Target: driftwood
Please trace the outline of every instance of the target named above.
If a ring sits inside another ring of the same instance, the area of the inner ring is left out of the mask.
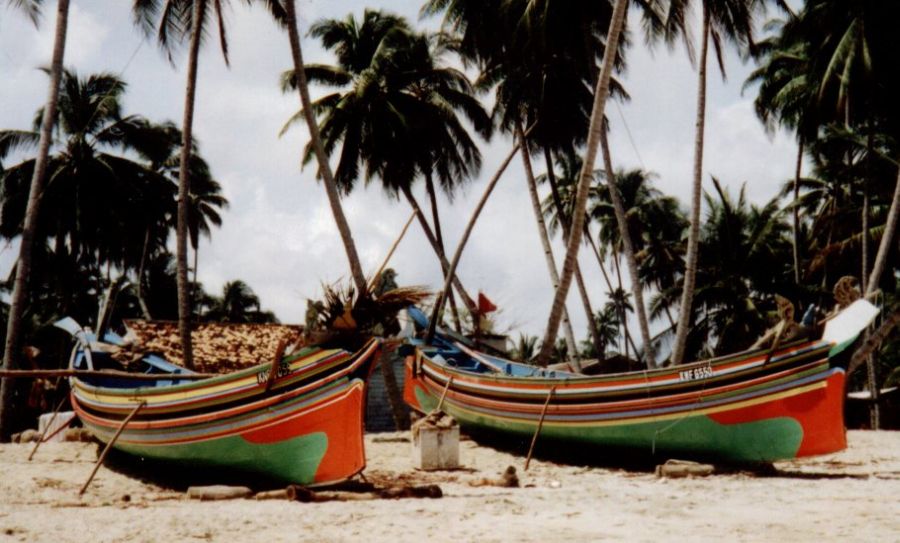
[[[704,464],[688,461],[671,459],[660,465],[656,465],[656,476],[662,478],[675,478],[700,477],[712,475],[715,471],[715,466],[708,464]]]
[[[202,501],[210,501],[247,498],[253,495],[253,491],[250,488],[242,486],[212,485],[210,486],[197,486],[188,488],[187,495],[189,499],[196,499]]]
[[[278,489],[276,490],[266,491],[262,491],[255,494],[253,498],[257,500],[285,500],[289,498],[287,489]]]
[[[508,466],[504,472],[497,478],[484,478],[469,482],[469,486],[477,487],[490,486],[505,488],[516,488],[520,486],[520,482],[516,470],[515,466]]]
[[[288,499],[305,503],[336,501],[362,501],[384,499],[425,498],[435,499],[443,496],[442,489],[437,485],[411,486],[404,486],[392,487],[371,492],[362,493],[345,491],[314,491],[300,485],[289,485],[286,490]]]

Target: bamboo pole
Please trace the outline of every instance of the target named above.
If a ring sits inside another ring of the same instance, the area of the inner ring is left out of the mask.
[[[372,291],[376,286],[383,270],[384,270],[399,244],[404,237],[410,225],[418,213],[414,210],[405,224],[396,240],[394,242],[382,263],[370,281],[368,287],[368,291]]]
[[[453,379],[452,375],[448,380],[445,386],[436,408],[431,413],[436,413],[440,411],[445,398]]]
[[[40,437],[35,444],[28,458],[28,461],[32,461],[33,457],[44,440],[49,430],[56,418],[60,410],[66,401],[67,397],[64,395],[54,410],[51,418]]]
[[[129,414],[123,421],[110,441],[106,445],[95,465],[89,477],[79,491],[78,495],[82,496],[92,481],[107,455],[109,451],[117,440],[127,425],[132,419],[146,404],[146,400],[142,400]]]
[[[542,409],[541,415],[534,435],[531,442],[524,467],[524,471],[527,471],[529,466],[536,443],[542,427],[549,404],[556,387],[551,385],[551,387]]]
[[[5,379],[26,378],[71,377],[116,377],[137,380],[157,381],[162,380],[199,380],[214,377],[220,375],[212,373],[191,373],[187,374],[169,373],[148,374],[134,373],[116,370],[88,370],[66,369],[58,369],[54,370],[0,370],[0,377]]]
[[[277,345],[276,352],[271,364],[265,388],[266,392],[270,391],[278,375],[278,370],[286,348],[287,342],[287,338],[282,338]]]

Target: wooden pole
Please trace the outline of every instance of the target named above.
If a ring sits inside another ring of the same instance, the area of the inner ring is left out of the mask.
[[[556,387],[554,384],[551,388],[545,401],[535,433],[531,442],[524,467],[524,471],[527,471],[529,466],[536,443],[542,427],[549,404]]]
[[[449,377],[448,381],[443,390],[442,394],[436,407],[432,412],[433,413],[439,412],[441,408],[449,388],[453,380],[453,377]]]
[[[282,338],[279,342],[277,346],[275,355],[272,361],[265,388],[266,392],[270,391],[278,375],[278,370],[286,348],[287,342],[287,338]]]
[[[40,437],[35,444],[28,458],[28,461],[31,461],[36,452],[40,446],[43,442],[49,430],[56,418],[59,412],[67,399],[68,398],[64,395],[54,410],[51,418]]]
[[[404,237],[412,221],[416,218],[417,212],[414,210],[405,224],[399,235],[391,247],[387,255],[371,280],[368,286],[368,291],[372,291],[376,286],[383,270],[384,270],[399,244]]]
[[[779,325],[774,339],[763,364],[764,366],[768,364],[779,346],[781,340],[785,330],[788,326],[789,322],[782,320]]]
[[[213,373],[191,373],[187,374],[169,373],[147,374],[136,373],[114,370],[88,370],[66,369],[58,369],[54,370],[0,370],[0,378],[10,379],[21,378],[75,377],[115,377],[136,380],[156,381],[161,380],[199,380],[214,377],[220,375]]]
[[[110,441],[106,445],[95,465],[89,477],[79,491],[78,495],[82,496],[92,481],[108,453],[127,425],[132,419],[146,404],[146,400],[141,400],[123,421]]]
[[[516,142],[510,152],[501,164],[494,176],[489,182],[468,223],[446,274],[444,285],[436,300],[432,313],[426,338],[426,344],[430,344],[436,331],[437,324],[440,319],[444,303],[448,295],[453,279],[463,251],[479,216],[488,199],[503,173],[517,153],[521,142]],[[526,129],[523,138],[527,137],[537,124],[534,123]]]

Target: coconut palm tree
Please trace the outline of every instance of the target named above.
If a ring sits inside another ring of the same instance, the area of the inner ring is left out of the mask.
[[[815,50],[814,74],[820,77],[819,98],[849,124],[854,124],[865,130],[873,137],[876,130],[887,129],[895,136],[900,135],[900,115],[896,103],[897,86],[893,75],[898,67],[894,52],[900,43],[896,32],[880,23],[900,15],[900,7],[893,3],[834,1],[815,0],[808,3],[800,16]],[[884,231],[870,276],[862,280],[868,294],[877,290],[884,270],[900,216],[900,172],[898,174]],[[868,206],[864,205],[864,222],[868,221]],[[867,204],[869,183],[864,187]]]
[[[176,249],[179,310],[179,329],[185,366],[193,368],[193,353],[191,345],[190,322],[191,309],[188,278],[187,247],[189,231],[190,170],[193,135],[193,122],[199,52],[203,34],[208,31],[211,18],[215,18],[219,35],[219,43],[224,59],[228,64],[228,43],[224,18],[224,2],[220,0],[135,0],[133,6],[134,23],[148,36],[155,34],[159,44],[172,61],[174,50],[178,44],[188,41],[188,54],[179,174],[176,238]]]
[[[41,124],[38,154],[32,176],[18,259],[16,263],[16,274],[12,292],[8,316],[3,359],[4,368],[16,369],[21,331],[21,322],[26,298],[27,280],[31,272],[32,252],[42,189],[45,181],[53,120],[55,116],[62,72],[68,20],[69,0],[57,0],[57,12],[54,45],[50,67],[50,79],[48,96]],[[2,379],[0,383],[0,441],[5,441],[9,438],[14,398],[14,390],[9,379]],[[35,21],[38,15],[40,2],[33,0],[12,0],[12,5],[21,8]]]
[[[259,298],[245,282],[240,280],[226,282],[223,286],[221,297],[210,297],[209,308],[203,315],[203,320],[217,322],[240,323],[252,323],[277,322],[271,312],[262,311]]]
[[[520,334],[518,339],[510,354],[511,359],[519,362],[528,363],[533,357],[536,351],[536,347],[539,337],[525,334]]]
[[[319,174],[325,186],[327,198],[346,252],[353,282],[361,296],[367,291],[367,284],[353,238],[340,201],[340,190],[332,171],[322,140],[309,94],[306,71],[303,60],[301,43],[299,37],[294,0],[266,0],[266,5],[273,16],[287,31],[290,45],[294,72],[296,76],[296,87],[299,92],[303,116],[310,134],[311,144],[319,169]]]
[[[556,292],[541,349],[537,360],[540,365],[548,360],[554,339],[558,329],[561,312],[574,270],[574,265],[581,239],[585,220],[585,213],[597,149],[604,130],[603,121],[606,102],[609,95],[611,77],[614,61],[619,45],[619,38],[624,26],[625,14],[628,4],[627,0],[616,0],[607,35],[603,60],[596,87],[583,163],[575,199],[570,236],[567,243],[567,249],[560,280],[560,285]]]
[[[341,88],[311,104],[312,108],[322,119],[320,125],[325,152],[331,155],[341,143],[341,153],[335,173],[336,181],[346,191],[351,191],[364,167],[366,182],[377,177],[390,195],[403,194],[413,208],[446,273],[447,267],[440,231],[434,185],[435,178],[447,194],[452,195],[459,183],[477,172],[481,162],[480,152],[459,117],[465,116],[483,136],[490,135],[490,124],[487,116],[473,95],[472,87],[462,72],[441,66],[439,61],[444,49],[439,37],[414,34],[403,18],[366,9],[360,22],[351,15],[343,20],[323,20],[314,24],[309,33],[322,39],[324,47],[336,53],[337,66],[313,65],[306,67],[306,76],[311,81]],[[412,184],[419,176],[426,180],[436,229],[431,229],[411,191]],[[474,303],[457,282],[457,289],[470,312],[475,309]],[[296,72],[289,72],[284,79],[288,87],[295,85]],[[307,145],[305,160],[311,160],[313,149]],[[306,111],[300,111],[288,124],[297,121]]]
[[[671,360],[675,364],[682,363],[688,331],[692,323],[689,319],[696,281],[699,242],[706,101],[707,57],[711,40],[723,77],[725,72],[722,57],[724,42],[731,42],[741,50],[754,47],[753,17],[765,6],[762,0],[699,0],[695,2],[688,0],[670,1],[665,27],[660,34],[670,45],[679,36],[684,36],[688,51],[692,54],[693,49],[687,38],[687,10],[695,4],[702,10],[698,80],[696,129],[690,223],[685,266],[685,280],[681,299],[680,312]]]
[[[143,159],[160,154],[160,133],[165,130],[136,115],[122,116],[121,105],[125,82],[110,74],[95,74],[82,78],[67,69],[63,76],[58,110],[53,122],[58,139],[53,142],[55,152],[47,159],[54,179],[44,190],[42,197],[44,210],[40,213],[35,235],[40,243],[54,238],[58,250],[63,247],[72,255],[85,255],[123,269],[137,268],[140,251],[132,241],[143,238],[145,230],[152,228],[164,238],[168,228],[166,216],[174,199],[174,185]],[[38,159],[27,159],[2,172],[0,234],[8,239],[22,234],[28,195],[28,183]],[[23,131],[0,131],[0,140],[12,134],[20,137],[20,148],[36,143],[38,133]]]

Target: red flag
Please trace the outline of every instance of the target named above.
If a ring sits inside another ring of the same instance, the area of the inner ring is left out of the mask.
[[[478,310],[480,314],[486,314],[495,311],[497,308],[483,293],[479,292],[478,297]]]

